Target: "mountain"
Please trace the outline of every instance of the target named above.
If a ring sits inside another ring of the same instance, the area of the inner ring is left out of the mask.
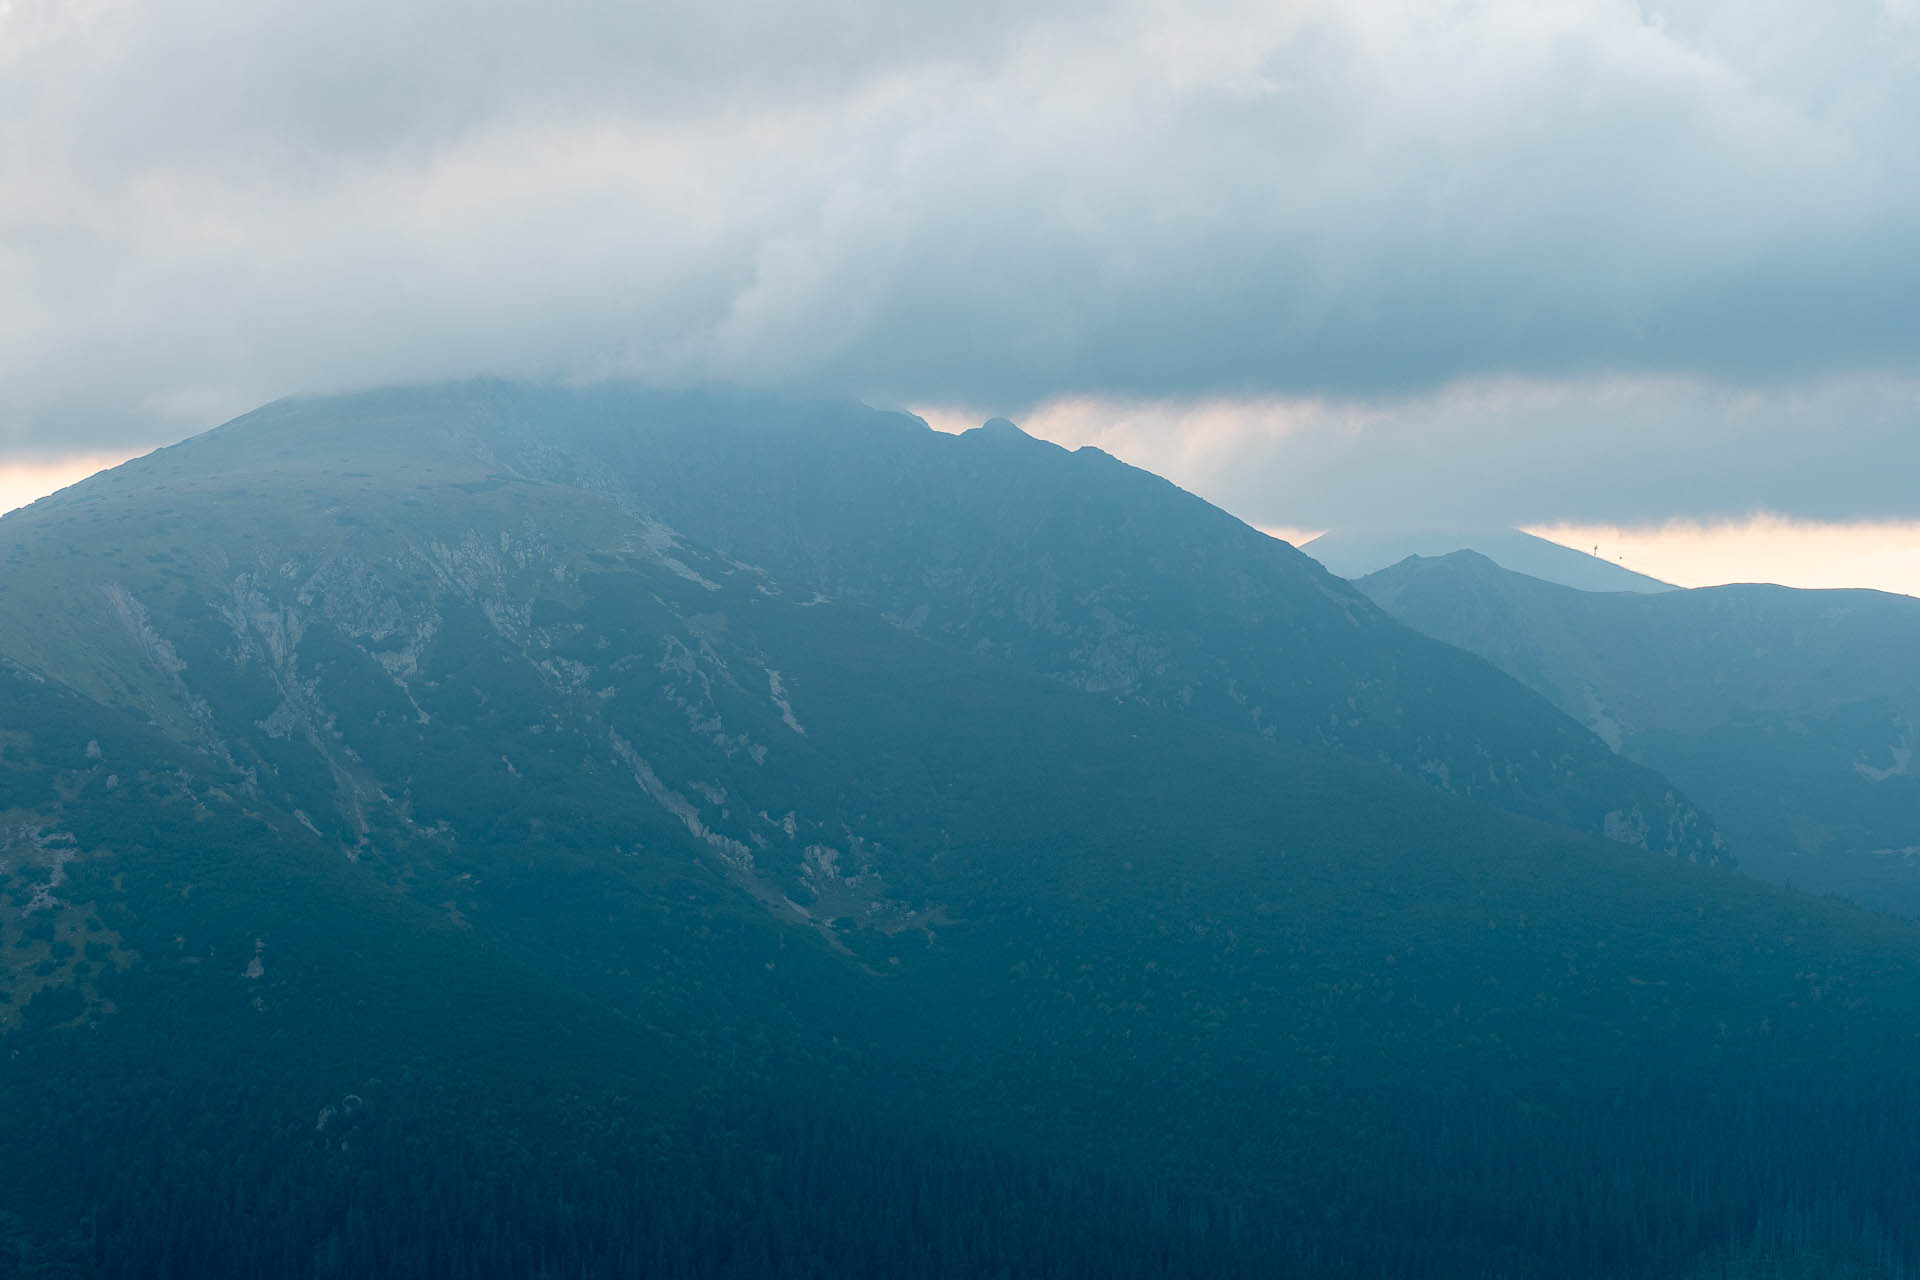
[[[1912,766],[1916,723],[1920,723],[1920,599],[1864,590],[1810,591],[1763,585],[1735,585],[1643,596],[1578,592],[1505,571],[1484,557],[1461,553],[1437,559],[1414,559],[1361,580],[1360,587],[1392,614],[1427,633],[1485,657],[1587,724],[1625,755],[1658,769],[1711,808],[1751,871],[1809,887],[1845,893],[1871,905],[1920,915],[1920,773]]]
[[[304,471],[346,476],[344,482],[288,492],[272,526],[247,510],[244,536],[287,546],[290,564],[307,565],[309,532],[318,526],[344,555],[327,573],[347,572],[424,534],[394,526],[387,542],[358,551],[376,532],[348,534],[360,505],[403,504],[428,480],[478,486],[518,512],[510,547],[464,547],[467,525],[426,529],[441,549],[413,597],[436,590],[427,579],[477,573],[503,581],[494,559],[556,555],[548,529],[622,546],[687,539],[805,596],[871,609],[911,633],[1110,696],[1132,698],[1280,742],[1333,748],[1523,814],[1710,862],[1725,855],[1712,821],[1660,776],[1619,759],[1585,729],[1487,665],[1402,627],[1307,557],[1158,478],[1089,448],[1069,453],[1002,423],[953,438],[910,418],[849,403],[717,393],[659,393],[618,386],[573,390],[479,383],[280,403],[44,503],[49,511],[109,510],[127,485],[194,501],[201,522],[226,491],[247,504],[253,482]],[[110,612],[90,597],[73,610],[22,610],[0,650],[80,656]],[[270,590],[257,567],[216,565],[199,589],[208,599]],[[194,715],[176,706],[166,713],[183,729]]]
[[[1512,571],[1583,591],[1656,593],[1673,590],[1672,585],[1606,560],[1512,528],[1488,530],[1332,531],[1309,541],[1302,549],[1338,576],[1355,580],[1397,564],[1411,556],[1437,558],[1459,550],[1471,550]]]
[[[1587,741],[1505,676],[1405,629],[1294,552],[1099,454],[1063,454],[999,429],[956,439],[842,404],[485,385],[280,404],[0,520],[0,1266],[49,1274],[788,1275],[1691,1275],[1760,1264],[1890,1271],[1920,1259],[1920,1189],[1905,1175],[1919,1121],[1920,940],[1913,926],[1494,808],[1524,791],[1436,787],[1394,760],[1396,724],[1497,697],[1462,730],[1481,743]],[[1299,737],[1209,701],[1208,664],[1281,693],[1351,671],[1385,724]],[[1087,662],[1087,619],[1166,648],[1154,661]],[[1615,763],[1583,787],[1652,776]]]

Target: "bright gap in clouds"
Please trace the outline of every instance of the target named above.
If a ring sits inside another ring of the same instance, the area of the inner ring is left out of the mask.
[[[90,453],[29,462],[0,462],[0,514],[12,511],[146,452],[136,450],[131,452]]]
[[[1269,536],[1285,541],[1297,548],[1303,547],[1308,543],[1328,532],[1323,529],[1298,528],[1283,526],[1262,525],[1257,527]]]
[[[1637,571],[1685,587],[1762,582],[1805,588],[1868,588],[1920,596],[1920,522],[1822,523],[1762,515],[1738,521],[1715,522],[1675,521],[1656,527],[1622,528],[1616,526],[1559,524],[1530,527],[1527,531],[1581,551],[1593,553]]]
[[[1392,455],[1402,450],[1434,465],[1473,453],[1426,404],[1414,402],[1399,421],[1392,408],[1316,401],[1231,401],[1130,403],[1081,396],[1041,404],[1016,419],[1028,433],[1070,449],[1092,444],[1181,485],[1273,536],[1301,547],[1327,529],[1327,515],[1351,488],[1388,485]],[[1802,588],[1868,588],[1920,596],[1920,521],[1798,519],[1764,514],[1744,518],[1616,524],[1572,520],[1515,522],[1526,531],[1682,587],[1761,581]],[[917,407],[914,411],[936,429],[952,433],[978,425],[986,415],[974,410]],[[1327,468],[1328,442],[1342,448],[1362,441],[1369,430],[1389,436],[1389,446],[1369,454],[1357,449],[1360,466]],[[1457,512],[1424,517],[1426,528],[1482,526]],[[1563,482],[1553,495],[1579,497],[1590,461],[1582,458],[1574,483]],[[1611,482],[1623,485],[1644,457],[1642,447],[1625,449],[1626,470]],[[1309,490],[1327,506],[1302,510],[1293,522],[1285,518]],[[1422,456],[1416,441],[1439,436],[1444,447]],[[1511,431],[1507,442],[1522,450],[1534,433]],[[1486,405],[1475,399],[1467,416],[1485,422]],[[1740,439],[1728,432],[1719,444],[1729,454]],[[1668,474],[1698,473],[1693,465],[1669,465]],[[1639,416],[1655,427],[1666,415],[1646,412]],[[1353,523],[1362,529],[1373,523],[1363,513]],[[1592,431],[1602,443],[1618,436]],[[1409,466],[1400,480],[1420,470]]]

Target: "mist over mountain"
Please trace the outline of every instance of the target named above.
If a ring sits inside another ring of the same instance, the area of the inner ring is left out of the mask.
[[[1812,591],[1765,585],[1736,585],[1646,595],[1581,593],[1504,570],[1483,556],[1464,552],[1435,559],[1411,559],[1357,583],[1390,613],[1434,636],[1478,653],[1588,725],[1624,755],[1658,769],[1708,806],[1741,854],[1742,867],[1767,877],[1847,894],[1873,907],[1920,915],[1920,776],[1914,769],[1915,724],[1920,722],[1920,599],[1859,589]]]
[[[1099,451],[1064,452],[998,422],[955,438],[845,401],[477,383],[280,402],[0,519],[0,1234],[9,1258],[59,1274],[775,1275],[1698,1274],[1785,1262],[1887,1274],[1920,1258],[1920,1193],[1904,1174],[1919,1125],[1920,942],[1911,925],[1757,882],[1730,869],[1714,822],[1678,788],[1484,660],[1409,629],[1298,551]]]

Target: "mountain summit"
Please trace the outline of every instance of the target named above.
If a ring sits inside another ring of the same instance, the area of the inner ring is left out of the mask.
[[[993,417],[982,423],[978,430],[988,434],[1009,435],[1031,438],[1012,421],[1003,417]]]
[[[1071,452],[1031,438],[1001,419],[956,437],[855,403],[722,393],[668,393],[616,386],[577,390],[481,383],[282,402],[77,487],[37,509],[21,533],[85,545],[109,510],[117,527],[178,526],[182,501],[231,512],[255,556],[284,555],[313,579],[305,588],[234,560],[230,545],[166,549],[171,571],[97,565],[94,593],[63,591],[15,617],[0,639],[92,689],[115,674],[69,670],[106,655],[62,641],[161,607],[149,594],[192,588],[211,602],[238,597],[272,608],[338,608],[319,584],[348,579],[391,600],[397,627],[432,628],[436,594],[480,571],[506,582],[506,563],[550,560],[558,583],[620,547],[649,546],[671,561],[683,542],[789,592],[871,611],[912,635],[1099,693],[1135,700],[1273,741],[1337,750],[1518,813],[1705,861],[1726,856],[1710,819],[1658,775],[1617,757],[1589,731],[1486,663],[1408,630],[1309,558],[1159,478],[1090,448]],[[395,555],[432,558],[430,577],[400,595],[373,566]],[[154,690],[172,723],[199,722],[189,673]],[[512,616],[538,613],[535,583],[516,588]],[[288,681],[304,679],[299,653],[287,650]],[[483,529],[515,512],[498,537]]]

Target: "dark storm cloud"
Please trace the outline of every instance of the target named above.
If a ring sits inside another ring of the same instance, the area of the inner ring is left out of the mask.
[[[1898,451],[1913,434],[1907,377],[1920,372],[1920,173],[1910,144],[1920,33],[1911,4],[1484,0],[1090,5],[837,3],[515,4],[0,0],[0,450],[48,452],[172,437],[284,392],[469,374],[743,380],[833,386],[892,403],[1026,405],[1083,393],[1115,399],[1314,397],[1335,405],[1442,405],[1445,387],[1511,378],[1576,391],[1636,378],[1705,387],[1664,430],[1766,457],[1729,506],[1775,501],[1764,474],[1802,475],[1814,421]],[[1575,432],[1544,421],[1433,426],[1392,455],[1514,447],[1529,464],[1482,481],[1533,501],[1548,473],[1573,486],[1596,465]],[[1728,395],[1768,394],[1800,415],[1762,435],[1720,415]],[[1387,453],[1295,453],[1271,444],[1265,468],[1390,466]],[[1880,507],[1879,491],[1838,480],[1782,509]],[[1588,431],[1605,405],[1590,398],[1555,410]],[[1684,447],[1650,433],[1663,467]],[[1632,502],[1671,505],[1651,481]]]

